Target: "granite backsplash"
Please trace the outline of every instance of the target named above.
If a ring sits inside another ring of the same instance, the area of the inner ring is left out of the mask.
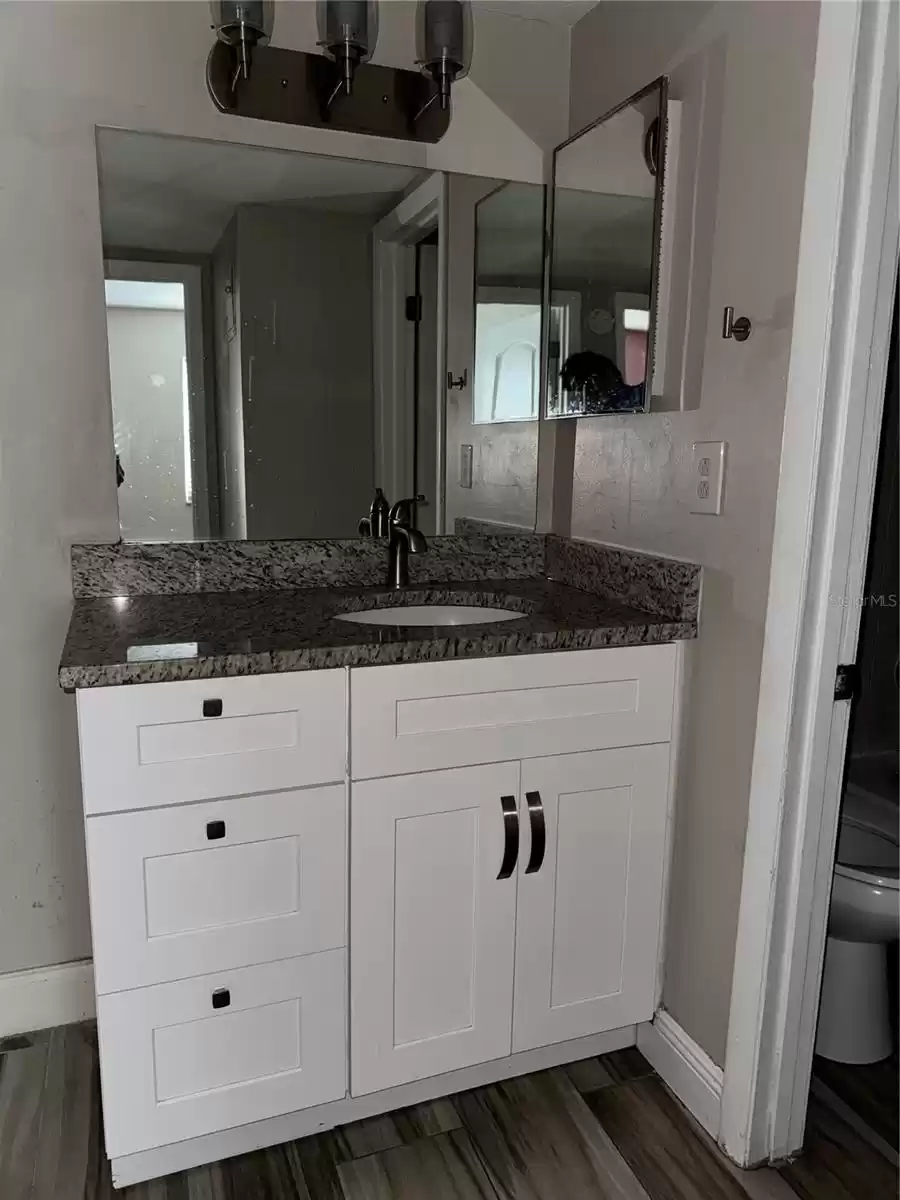
[[[385,583],[386,542],[372,539],[317,540],[84,544],[72,546],[73,593],[76,599],[124,596],[290,590],[335,587],[376,587]],[[427,553],[410,556],[410,586],[441,583],[470,583],[485,580],[549,579],[672,620],[697,621],[702,568],[690,563],[558,536],[529,533],[491,533],[474,531],[430,538]]]

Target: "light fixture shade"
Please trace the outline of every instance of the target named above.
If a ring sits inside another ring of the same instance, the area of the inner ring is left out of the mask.
[[[220,40],[234,46],[241,40],[241,29],[243,24],[244,36],[254,45],[264,45],[271,37],[274,25],[274,0],[210,0],[211,20],[217,36]]]
[[[470,69],[473,49],[473,27],[470,0],[419,0],[417,16],[417,60],[422,69],[438,81],[442,78],[450,83],[464,77]]]
[[[374,52],[378,35],[378,9],[374,0],[317,0],[317,15],[318,43],[333,57],[337,57],[341,47],[348,48],[353,51],[356,62],[366,62]]]

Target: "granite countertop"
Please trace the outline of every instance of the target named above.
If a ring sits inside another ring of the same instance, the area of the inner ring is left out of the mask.
[[[316,589],[96,598],[77,600],[59,668],[59,684],[67,688],[166,681],[290,671],[666,642],[696,636],[696,620],[671,620],[549,580],[500,580],[448,586],[413,587],[398,593],[379,588]],[[486,605],[524,612],[526,617],[488,624],[448,627],[375,626],[334,620],[338,613],[388,605],[425,603]]]
[[[476,532],[430,539],[428,553],[411,558],[412,586],[395,592],[383,587],[385,549],[370,539],[339,541],[84,545],[72,549],[75,604],[59,668],[59,682],[64,689],[344,667],[660,643],[697,636],[701,571],[696,565],[550,535],[522,534],[503,536]],[[428,604],[503,607],[523,613],[523,618],[461,626],[383,626],[335,620],[336,615],[368,608]]]

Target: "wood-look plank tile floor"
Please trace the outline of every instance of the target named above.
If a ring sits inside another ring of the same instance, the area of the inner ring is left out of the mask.
[[[0,1042],[0,1200],[230,1200],[796,1200],[797,1196],[817,1200],[896,1200],[898,1170],[814,1097],[810,1115],[810,1152],[782,1170],[740,1171],[725,1159],[705,1133],[696,1126],[635,1049],[520,1078],[367,1120],[294,1142],[114,1192],[103,1146],[95,1028],[82,1024]]]

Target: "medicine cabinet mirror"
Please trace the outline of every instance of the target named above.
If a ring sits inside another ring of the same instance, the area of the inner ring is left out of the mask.
[[[667,141],[667,80],[662,77],[558,147],[554,154],[545,248],[546,417],[561,418],[649,410],[659,352],[661,234]]]

